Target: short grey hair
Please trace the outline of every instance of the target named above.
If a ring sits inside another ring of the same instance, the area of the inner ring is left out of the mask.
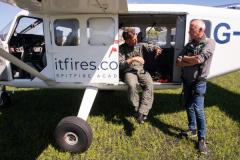
[[[195,22],[195,23],[200,29],[201,27],[204,32],[206,28],[205,22],[203,20],[199,19],[194,19],[196,20],[192,20],[191,23]]]

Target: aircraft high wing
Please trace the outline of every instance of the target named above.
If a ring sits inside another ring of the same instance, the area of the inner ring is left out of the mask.
[[[17,6],[20,8],[31,11],[31,12],[44,13],[96,13],[121,13],[126,12],[128,11],[127,6],[127,0],[72,0],[68,1],[62,0],[26,0],[22,1],[16,0],[0,0],[3,2],[8,3],[12,5]]]

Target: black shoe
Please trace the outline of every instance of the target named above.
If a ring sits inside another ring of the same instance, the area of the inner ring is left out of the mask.
[[[147,116],[143,114],[138,112],[137,116],[136,119],[137,117],[137,121],[139,124],[143,124],[144,122],[147,118]]]
[[[203,154],[207,154],[208,153],[208,149],[206,143],[207,142],[203,139],[200,139],[198,142],[198,148],[199,152]]]
[[[185,137],[190,138],[197,137],[197,131],[195,130],[190,130],[190,129],[186,131],[181,131],[179,134],[180,137]]]

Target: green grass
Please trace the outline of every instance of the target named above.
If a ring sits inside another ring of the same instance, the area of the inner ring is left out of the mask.
[[[205,104],[205,109],[207,120],[207,141],[210,152],[207,156],[199,154],[196,149],[197,139],[180,139],[176,136],[180,130],[187,129],[187,118],[184,108],[179,106],[179,95],[181,89],[156,91],[154,104],[148,121],[142,125],[138,125],[129,111],[130,110],[126,101],[127,99],[126,91],[108,93],[100,91],[97,96],[88,121],[93,131],[93,141],[88,151],[82,154],[72,154],[59,151],[56,146],[53,136],[53,132],[57,124],[63,117],[77,114],[78,109],[83,92],[78,90],[57,90],[17,89],[12,96],[13,105],[9,108],[5,109],[0,109],[0,159],[7,160],[30,160],[34,159],[45,160],[69,160],[88,159],[92,160],[119,159],[141,160],[150,159],[156,160],[189,159],[201,159],[218,160],[239,159],[240,155],[240,72],[236,72],[211,80],[208,84],[208,91]],[[12,91],[12,88],[7,89]]]

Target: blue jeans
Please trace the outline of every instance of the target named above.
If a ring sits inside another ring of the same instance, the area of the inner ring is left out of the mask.
[[[185,106],[186,108],[188,119],[188,126],[190,130],[196,130],[197,128],[198,134],[198,139],[200,139],[205,138],[206,134],[206,123],[204,109],[204,95],[206,92],[206,81],[198,81],[200,82],[188,83],[183,83],[184,91]]]

